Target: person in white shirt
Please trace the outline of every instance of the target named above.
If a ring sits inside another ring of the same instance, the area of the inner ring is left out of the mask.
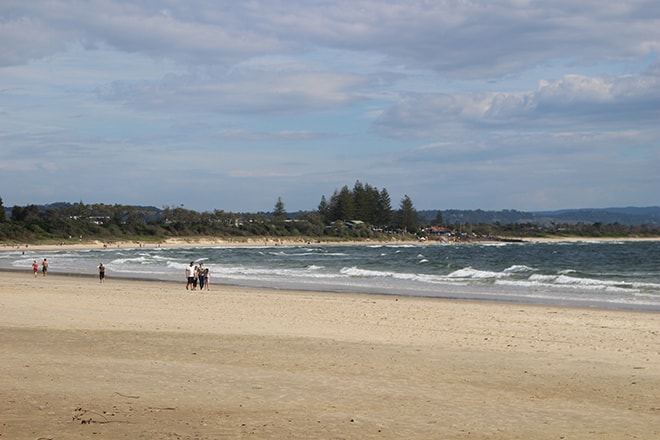
[[[190,266],[186,267],[185,273],[187,280],[186,291],[190,288],[194,289],[194,280],[195,282],[194,273],[194,262],[190,262]]]

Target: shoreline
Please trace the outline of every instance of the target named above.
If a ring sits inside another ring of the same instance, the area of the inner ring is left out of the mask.
[[[170,238],[158,243],[135,241],[123,241],[105,242],[97,240],[90,242],[73,243],[65,242],[61,244],[34,244],[30,243],[16,244],[0,243],[0,252],[33,250],[42,251],[49,251],[61,249],[92,250],[111,248],[159,248],[232,247],[285,246],[330,246],[391,245],[413,245],[426,246],[507,243],[556,243],[567,242],[571,243],[580,242],[631,242],[660,241],[660,237],[585,237],[572,236],[568,237],[534,237],[512,238],[503,237],[497,240],[490,240],[482,239],[470,241],[456,241],[437,239],[423,241],[419,240],[350,240],[344,241],[307,239],[295,237],[284,237],[280,239],[273,239],[268,237],[241,239],[193,238]]]
[[[463,285],[450,283],[436,286],[431,283],[422,283],[389,281],[370,282],[350,277],[333,282],[325,280],[317,281],[313,278],[282,277],[278,272],[278,276],[244,277],[226,274],[214,280],[214,285],[263,289],[277,291],[292,289],[312,293],[330,293],[345,294],[357,291],[363,296],[384,295],[392,297],[400,296],[433,299],[536,305],[585,309],[626,310],[659,313],[660,309],[656,297],[646,297],[642,294],[599,295],[590,293],[589,288],[583,289],[585,295],[575,293],[574,289],[560,285],[556,287],[543,286],[539,288],[524,282],[495,286],[487,282],[477,282]],[[85,244],[74,246],[47,246],[11,250],[12,254],[2,254],[0,270],[4,270],[31,273],[31,263],[33,258],[39,261],[46,256],[52,264],[60,254],[65,255],[69,252],[83,257],[82,266],[69,264],[55,264],[49,274],[74,275],[85,273],[92,277],[96,277],[98,262],[113,258],[126,258],[122,250],[130,250],[131,254],[141,255],[136,260],[141,260],[144,255],[152,255],[148,246],[139,246],[134,243],[118,244],[118,248],[103,248],[97,242],[95,248]],[[249,246],[259,253],[264,244],[246,243],[242,241],[239,245],[229,246],[218,240],[204,240],[195,242],[176,240],[163,245],[163,253],[155,252],[157,263],[170,252],[164,249],[174,249],[176,253],[215,252],[214,248],[227,248],[227,252],[242,252],[238,248]],[[136,270],[123,270],[118,267],[106,275],[114,279],[165,281],[180,282],[176,273],[160,268],[145,271],[139,264]],[[322,244],[311,244],[288,243],[284,241],[279,246],[296,248],[320,246],[316,251],[323,252],[322,246],[363,246],[358,249],[345,248],[346,252],[358,251],[385,252],[377,249],[388,245],[364,241],[355,241],[347,243],[326,242]],[[410,249],[395,249],[395,252],[424,252],[422,248],[430,246],[429,251],[435,253],[449,251],[463,251],[454,244],[438,244],[426,242],[399,242],[391,246],[395,248],[402,246]],[[544,252],[545,247],[541,246],[529,249]],[[21,261],[21,265],[10,264],[12,259]],[[585,242],[580,237],[571,242]],[[517,251],[517,247],[509,248],[505,251]],[[309,264],[308,259],[298,264]],[[613,242],[609,240],[599,240],[597,242]],[[142,254],[143,247],[149,254]],[[480,252],[481,247],[471,249]],[[408,272],[414,272],[417,268],[411,268]],[[614,242],[620,245],[620,239]]]
[[[0,332],[4,356],[0,368],[0,397],[5,403],[0,417],[2,435],[14,439],[91,437],[104,438],[315,438],[413,439],[576,438],[591,440],[627,438],[652,439],[660,435],[657,394],[660,389],[660,355],[657,344],[660,316],[648,313],[419,298],[280,291],[213,285],[211,295],[187,292],[180,283],[109,279],[102,285],[97,280],[68,276],[37,277],[3,273],[0,279]]]
[[[487,296],[478,292],[458,294],[449,294],[434,296],[390,292],[358,290],[359,289],[345,290],[317,289],[300,287],[269,287],[258,285],[239,284],[214,281],[213,285],[217,290],[228,289],[247,289],[259,292],[265,295],[286,292],[297,292],[309,295],[324,295],[355,296],[367,299],[374,297],[391,298],[398,300],[402,298],[418,299],[427,301],[481,303],[497,305],[540,307],[549,307],[561,309],[588,310],[601,311],[647,313],[660,315],[660,308],[629,304],[625,305],[603,302],[570,302],[566,300],[550,302],[537,301],[519,296],[512,297],[494,296]],[[183,279],[179,281],[168,279],[153,278],[136,276],[131,277],[127,276],[106,276],[106,281],[111,280],[118,282],[163,284],[171,288],[175,287],[183,290],[186,283]],[[48,277],[57,277],[98,281],[98,275],[87,273],[67,273],[49,272]],[[0,268],[0,273],[15,274],[20,274],[29,278],[33,277],[31,269],[16,269]],[[41,271],[36,278],[42,278]]]

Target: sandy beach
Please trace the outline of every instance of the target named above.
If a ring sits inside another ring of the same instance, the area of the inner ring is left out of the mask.
[[[660,439],[660,315],[653,313],[552,307],[370,295],[316,293],[214,286],[206,293],[185,291],[185,283],[109,279],[102,285],[93,277],[58,276],[36,277],[28,272],[0,272],[0,332],[2,351],[0,366],[0,439],[214,439],[219,438],[386,439]]]
[[[321,240],[309,237],[284,237],[278,238],[262,237],[240,238],[194,237],[184,237],[180,238],[169,238],[159,242],[119,241],[105,242],[97,240],[89,241],[78,241],[72,240],[55,244],[13,243],[0,243],[0,252],[21,250],[26,251],[49,251],[67,249],[71,250],[75,249],[80,250],[112,248],[134,248],[138,247],[151,248],[222,247],[259,246],[304,246],[310,244],[317,246],[350,245],[362,246],[366,244],[421,245],[454,244],[466,244],[478,242],[492,242],[487,239],[481,239],[474,241],[469,240],[456,242],[450,237],[437,237],[425,241],[397,239],[393,237],[389,240],[372,240],[368,239],[360,240]],[[504,240],[516,240],[533,243],[570,242],[642,241],[660,241],[660,237],[597,237],[558,236],[554,237],[503,237]]]

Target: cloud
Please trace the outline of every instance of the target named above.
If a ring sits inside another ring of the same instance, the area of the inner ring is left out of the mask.
[[[438,137],[442,139],[458,136],[475,129],[487,127],[491,130],[533,132],[543,130],[563,131],[569,129],[611,130],[620,127],[655,128],[660,117],[660,76],[650,75],[641,75],[610,78],[588,77],[580,75],[566,75],[558,81],[541,80],[536,90],[513,92],[469,93],[416,93],[404,97],[380,115],[374,123],[374,127],[379,133],[397,138],[414,137],[421,138]]]
[[[329,133],[318,133],[307,131],[287,130],[283,130],[276,132],[252,131],[243,129],[227,129],[216,133],[215,136],[220,139],[234,141],[261,142],[267,141],[280,142],[295,142],[334,138],[338,135]]]
[[[608,3],[592,0],[584,1],[522,2],[518,0],[491,2],[344,0],[329,2],[310,2],[302,0],[241,2],[193,0],[183,3],[172,0],[159,2],[108,0],[80,1],[7,1],[2,6],[3,21],[0,30],[4,50],[0,53],[0,65],[14,64],[62,50],[70,43],[83,42],[90,47],[103,43],[122,51],[158,58],[167,58],[194,65],[224,64],[263,55],[309,50],[318,47],[330,47],[354,51],[383,53],[391,64],[403,64],[431,69],[442,74],[462,78],[492,78],[525,69],[551,59],[566,59],[587,64],[601,58],[632,59],[660,49],[660,26],[648,17],[660,17],[660,4],[652,1]]]
[[[199,111],[240,113],[247,112],[288,113],[322,109],[346,105],[360,98],[351,92],[367,81],[356,75],[331,72],[264,72],[243,70],[233,72],[226,76],[214,75],[208,76],[171,74],[159,81],[143,81],[139,82],[117,81],[99,91],[99,95],[102,99],[120,102],[128,106],[144,110],[175,109],[179,111]]]
[[[72,0],[23,2],[10,0],[2,6],[3,20],[0,34],[3,38],[5,50],[0,53],[0,65],[9,65],[48,55],[73,43],[81,43],[90,50],[100,44],[106,44],[119,50],[131,53],[138,53],[155,58],[169,58],[183,63],[204,64],[222,63],[250,56],[282,50],[276,38],[251,31],[236,15],[242,9],[239,3],[192,1],[184,6],[174,1],[153,2],[111,1],[103,0],[81,1]]]

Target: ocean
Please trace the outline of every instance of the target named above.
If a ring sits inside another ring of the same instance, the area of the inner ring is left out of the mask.
[[[191,261],[202,263],[211,270],[211,294],[222,294],[222,285],[318,291],[497,301],[583,307],[660,311],[660,241],[585,241],[548,242],[447,244],[424,243],[404,245],[391,244],[265,246],[226,246],[175,248],[149,246],[83,250],[62,248],[48,251],[34,251],[27,249],[0,252],[0,268],[30,271],[33,260],[40,262],[45,258],[50,262],[49,273],[80,274],[96,275],[99,263],[104,262],[109,283],[115,277],[178,281],[185,292],[185,268]]]

